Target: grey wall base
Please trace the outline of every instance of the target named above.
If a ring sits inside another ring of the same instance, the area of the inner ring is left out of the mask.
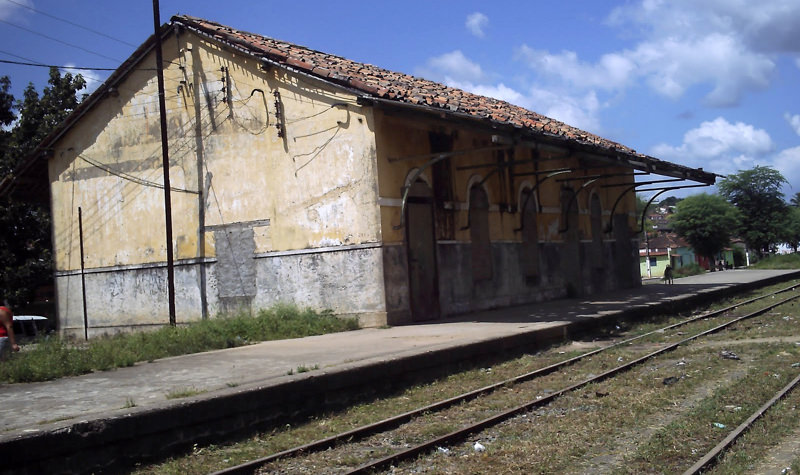
[[[596,294],[641,285],[638,276],[638,259],[626,252],[622,254],[614,241],[606,241],[595,259],[588,259],[593,244],[585,241],[577,246],[578,258],[567,260],[564,255],[565,249],[562,243],[539,243],[539,271],[537,275],[526,275],[522,265],[522,243],[492,243],[492,279],[473,280],[471,249],[470,243],[438,243],[437,256],[440,312],[443,317],[516,305],[528,304],[567,297]],[[409,311],[408,276],[405,249],[402,245],[384,246],[383,261],[387,300],[386,305],[390,324],[406,324],[412,321]],[[566,269],[567,264],[578,265],[578,269]]]
[[[382,278],[382,255],[379,247],[269,256],[252,256],[248,272],[236,277],[230,266],[223,267],[217,262],[179,264],[175,266],[176,316],[179,324],[200,320],[206,315],[212,317],[222,313],[254,313],[282,302],[320,311],[329,309],[338,315],[358,318],[362,326],[378,326],[386,323],[385,301]],[[166,266],[162,264],[143,267],[122,267],[93,270],[85,273],[89,336],[164,325],[169,323],[166,275]],[[63,273],[56,276],[59,324],[62,334],[83,337],[84,327],[81,277],[79,273]],[[221,283],[220,270],[224,271],[224,279],[253,279],[252,285]]]

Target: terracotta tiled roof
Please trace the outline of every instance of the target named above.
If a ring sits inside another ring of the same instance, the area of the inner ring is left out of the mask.
[[[623,156],[633,159],[626,165],[660,174],[684,178],[706,183],[715,183],[715,174],[663,161],[637,152],[633,149],[501,100],[478,95],[428,80],[362,63],[260,35],[237,30],[211,21],[183,15],[172,17],[170,21],[260,58],[342,86],[361,93],[363,97],[393,103],[414,105],[434,111],[469,117],[495,124],[513,127],[535,134],[549,136],[587,147],[592,150],[601,150],[611,155]],[[23,188],[18,180],[22,175],[40,174],[39,181],[45,180],[46,174],[38,163],[53,144],[114,87],[151,51],[155,43],[155,36],[151,36],[99,87],[63,122],[50,133],[10,176],[0,178],[0,196]],[[162,37],[170,34],[171,27],[165,24],[160,33]],[[634,159],[645,165],[633,165]]]
[[[436,110],[462,114],[504,125],[508,125],[538,133],[549,134],[594,147],[598,147],[631,156],[646,158],[661,165],[667,163],[638,153],[634,150],[622,145],[504,101],[471,93],[418,77],[391,71],[372,65],[358,62],[256,34],[238,30],[212,21],[182,15],[173,17],[171,21],[242,49],[252,54],[337,84],[356,90],[369,97],[418,105]]]

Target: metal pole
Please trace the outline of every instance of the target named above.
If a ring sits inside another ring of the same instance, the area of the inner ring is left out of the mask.
[[[164,82],[162,66],[162,55],[160,25],[160,12],[158,0],[153,0],[154,33],[158,87],[163,165],[166,237],[167,269],[169,312],[169,322],[173,327],[176,323],[174,277],[173,252],[172,217],[171,207],[168,146],[167,125]]]
[[[84,243],[82,221],[82,208],[78,206],[79,230],[80,256],[82,291],[83,313],[85,340],[88,340],[88,324],[87,303],[86,294],[85,275],[84,252]]]

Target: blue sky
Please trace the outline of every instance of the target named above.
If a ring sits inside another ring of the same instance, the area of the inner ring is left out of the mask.
[[[161,22],[180,12],[393,70],[414,74],[477,93],[497,97],[597,134],[659,158],[725,175],[764,164],[777,168],[791,183],[785,189],[787,198],[800,191],[800,27],[800,3],[796,0],[673,0],[526,2],[444,1],[307,1],[283,2],[161,0]],[[153,31],[152,1],[26,0],[0,0],[0,59],[69,66],[115,68]],[[0,63],[0,74],[11,77],[14,95],[18,98],[29,81],[40,90],[46,85],[48,69]],[[110,73],[99,71],[82,72],[93,88]]]

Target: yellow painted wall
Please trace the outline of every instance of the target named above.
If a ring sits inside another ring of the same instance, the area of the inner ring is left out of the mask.
[[[380,165],[378,177],[379,193],[382,199],[381,220],[384,243],[403,242],[405,230],[396,228],[401,224],[401,210],[402,188],[410,174],[432,158],[428,131],[435,131],[450,135],[454,130],[432,121],[420,120],[378,111],[376,115],[377,135],[377,158]],[[538,170],[552,170],[562,168],[575,168],[577,172],[552,177],[540,184],[538,196],[541,200],[542,212],[538,215],[539,239],[546,242],[559,242],[563,241],[560,194],[561,187],[566,183],[557,181],[563,178],[577,178],[589,175],[629,173],[626,177],[618,176],[599,179],[580,192],[576,202],[579,214],[579,239],[591,239],[590,200],[593,193],[600,197],[603,212],[603,225],[607,225],[611,208],[624,187],[605,188],[601,185],[634,182],[629,169],[609,165],[603,168],[580,169],[582,164],[575,157],[558,159],[566,152],[544,148],[539,151]],[[479,182],[492,171],[491,167],[458,170],[459,167],[495,163],[497,151],[492,149],[491,135],[464,127],[454,135],[453,151],[471,150],[475,152],[454,155],[445,161],[452,173],[455,215],[455,241],[470,242],[470,231],[461,229],[468,224],[468,201],[469,187],[475,180]],[[509,180],[507,174],[505,194],[501,193],[500,172],[485,181],[490,203],[490,237],[492,241],[521,241],[522,235],[514,230],[520,227],[520,212],[508,212],[508,208],[499,209],[498,204],[512,205],[517,211],[521,206],[520,191],[525,183],[536,184],[536,176],[521,176]],[[634,229],[634,193],[628,193],[617,208],[616,213],[629,215],[629,225]],[[531,159],[533,151],[530,146],[515,146],[513,150],[513,160]],[[515,165],[514,173],[534,172],[534,163]],[[431,166],[421,174],[424,180],[433,185],[433,172]],[[585,180],[568,182],[576,190]]]
[[[222,49],[185,31],[176,40],[173,36],[164,41],[165,80],[172,187],[190,191],[172,191],[173,225],[176,259],[214,256],[214,227],[262,220],[254,228],[257,253],[380,241],[379,211],[377,205],[372,110],[358,106],[353,95],[277,68],[263,70],[256,60]],[[87,268],[162,262],[166,259],[163,190],[152,185],[163,184],[157,86],[152,53],[55,145],[50,164],[56,269],[60,271],[79,269],[78,207],[82,208]],[[280,114],[276,114],[274,90],[280,93]],[[202,209],[207,230],[199,230]],[[278,123],[283,125],[284,137],[278,137]],[[205,190],[202,204],[196,191]]]

